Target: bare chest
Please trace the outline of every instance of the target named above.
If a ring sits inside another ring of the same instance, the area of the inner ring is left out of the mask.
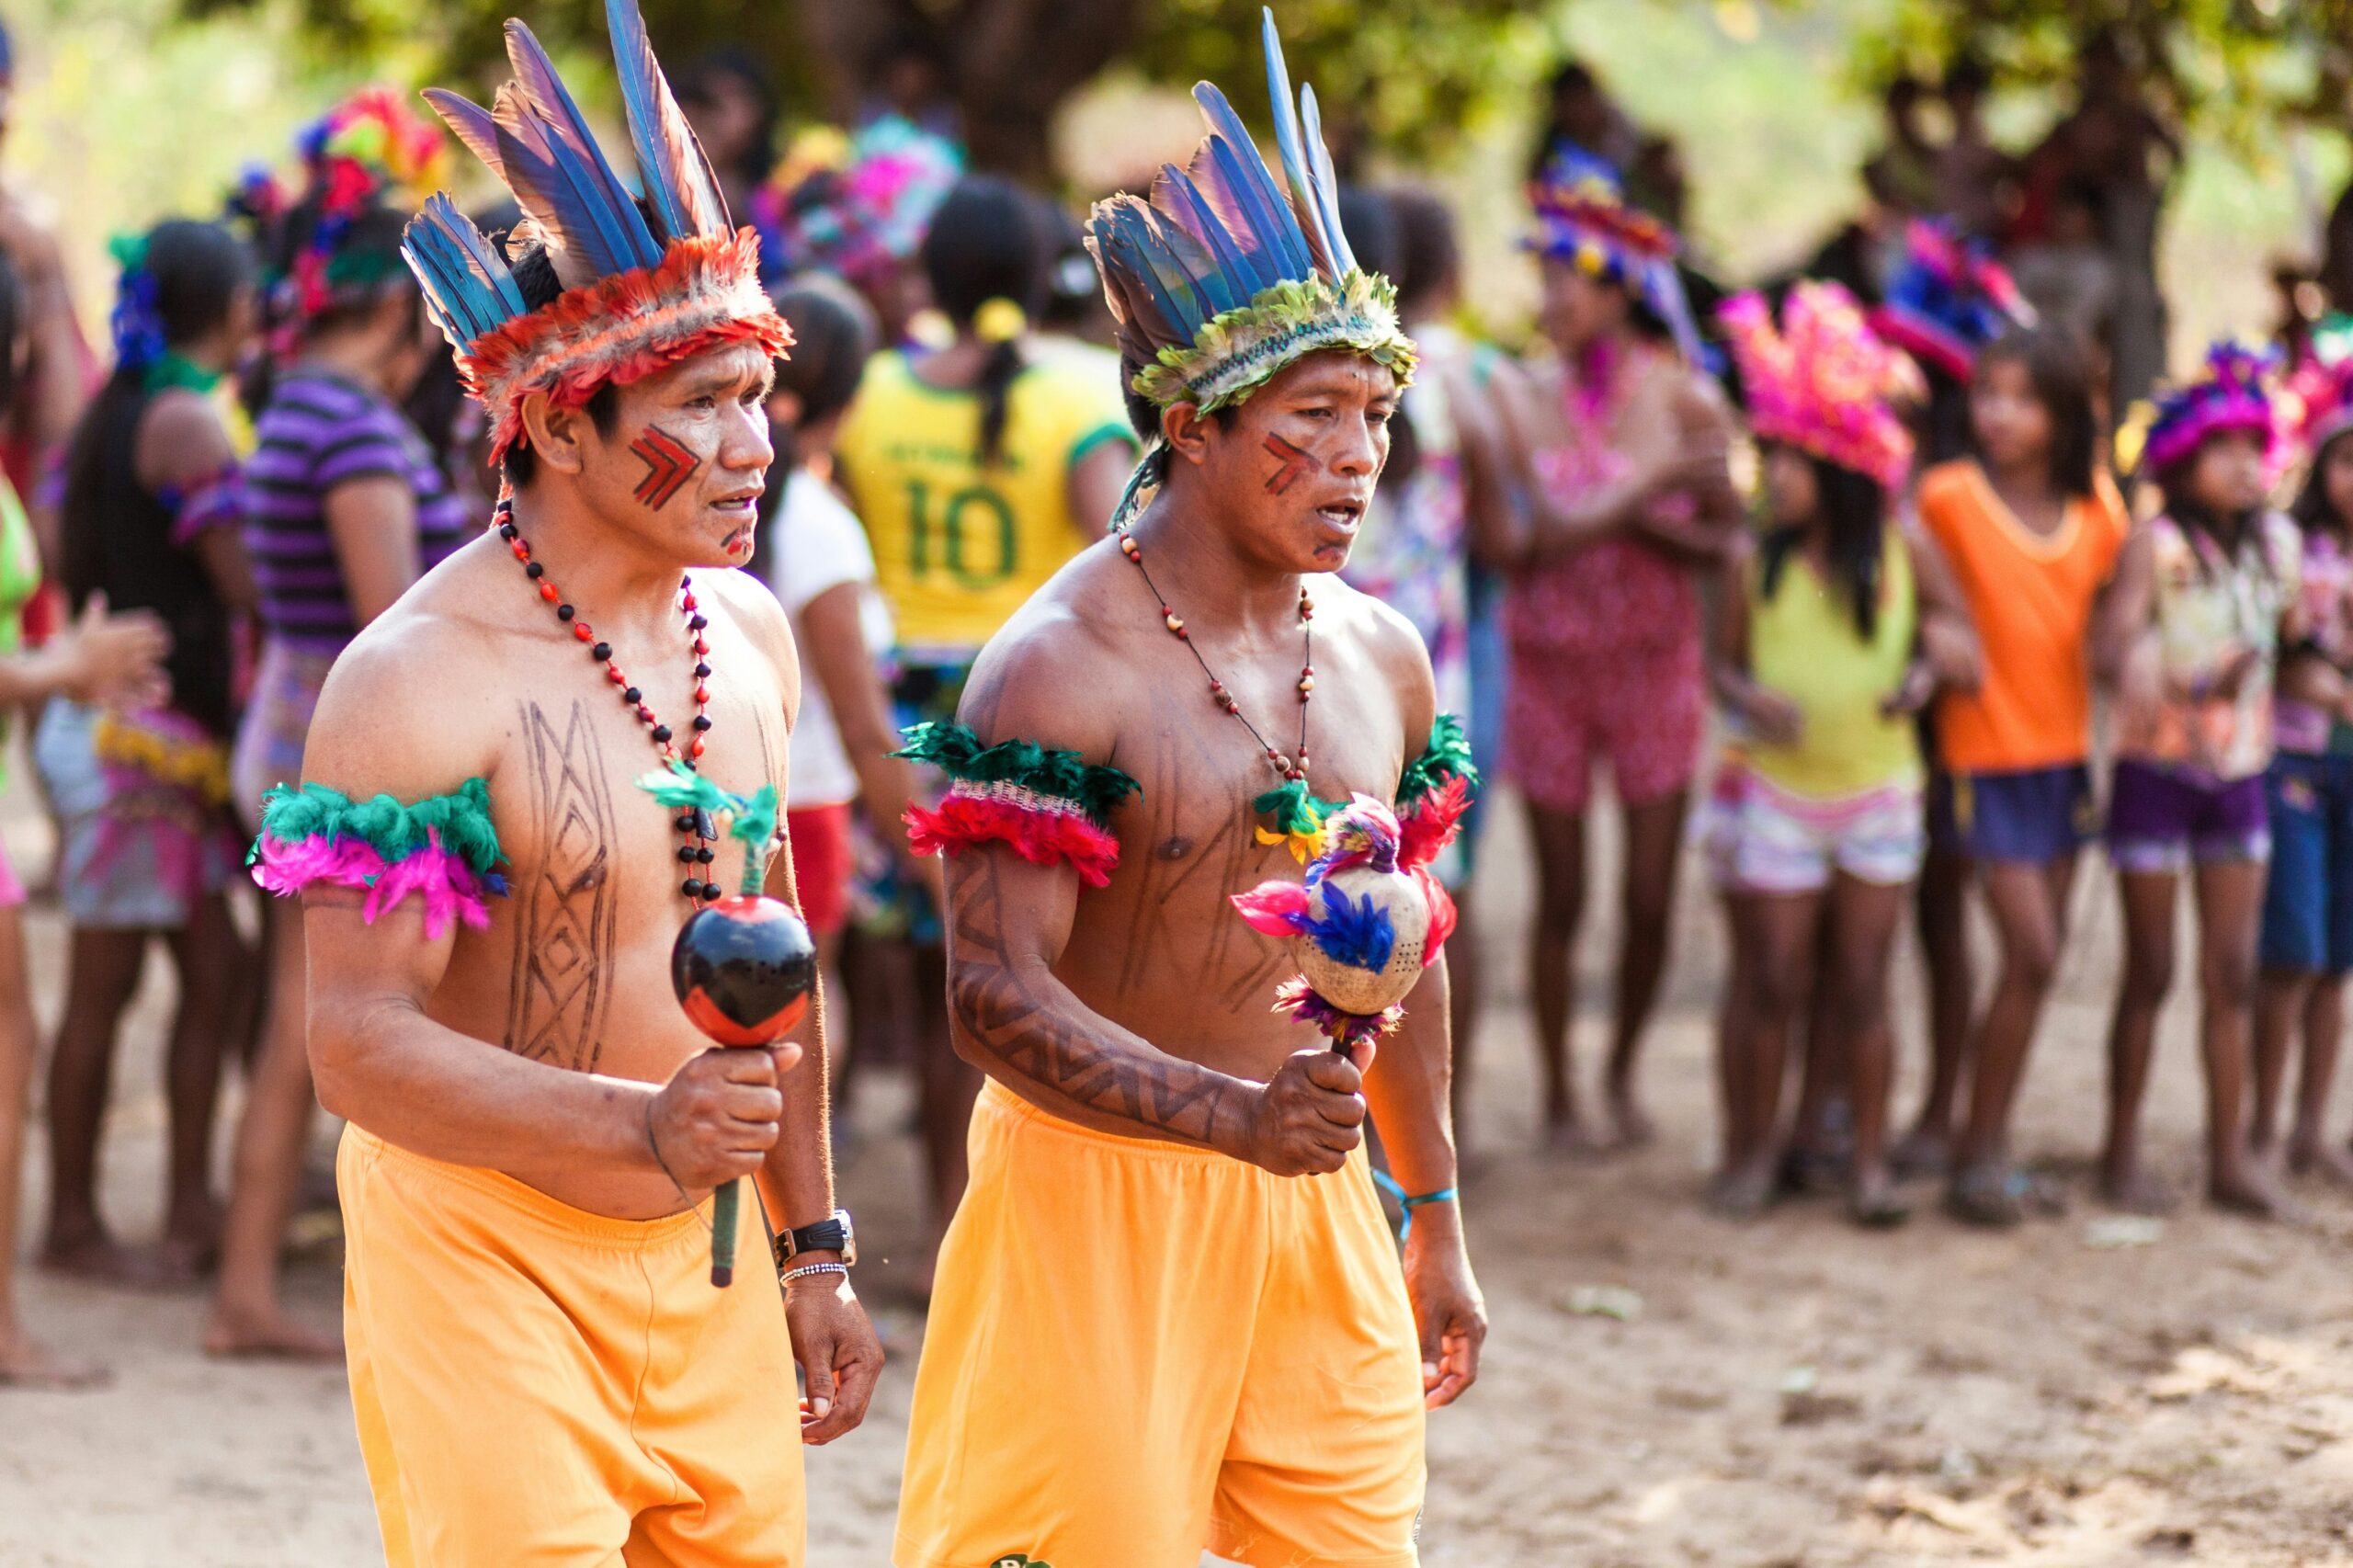
[[[504,740],[489,781],[493,814],[507,862],[508,896],[494,905],[490,928],[462,937],[433,1009],[447,1023],[533,1059],[573,1069],[659,1080],[703,1042],[685,1024],[670,994],[666,960],[677,930],[698,903],[684,890],[712,881],[733,892],[742,877],[742,849],[731,841],[708,842],[637,785],[662,762],[648,730],[590,668],[524,666],[498,683],[505,706]],[[722,662],[713,676],[701,772],[733,792],[785,786],[786,725],[782,694],[771,676],[747,659],[733,671]]]

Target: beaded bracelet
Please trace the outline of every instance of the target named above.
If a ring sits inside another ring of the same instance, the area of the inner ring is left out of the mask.
[[[836,1262],[820,1262],[801,1266],[786,1271],[779,1276],[780,1283],[788,1286],[794,1280],[804,1277],[837,1274],[847,1278],[850,1272],[848,1265]]]

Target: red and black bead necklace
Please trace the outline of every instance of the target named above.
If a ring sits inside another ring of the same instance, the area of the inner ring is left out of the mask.
[[[537,588],[540,598],[553,607],[557,618],[605,671],[606,678],[644,729],[665,762],[678,760],[694,769],[706,750],[706,734],[713,723],[709,716],[710,665],[708,661],[707,619],[699,610],[690,576],[680,577],[678,606],[688,633],[694,664],[696,713],[690,722],[688,738],[682,745],[670,726],[661,722],[613,657],[610,645],[597,639],[536,560],[513,518],[513,501],[503,498],[495,510],[497,530]],[[679,889],[683,896],[697,905],[722,897],[723,890],[702,869],[714,860],[717,826],[707,812],[680,812],[673,824],[685,841],[676,854],[688,874]]]
[[[1237,702],[1192,642],[1185,623],[1154,585],[1143,562],[1142,552],[1132,534],[1123,529],[1118,534],[1120,551],[1134,564],[1158,604],[1166,629],[1190,651],[1209,681],[1211,698],[1223,710],[1240,722],[1262,750],[1270,767],[1287,782],[1305,781],[1309,768],[1307,710],[1315,686],[1313,661],[1313,601],[1303,583],[1300,590],[1299,615],[1304,639],[1304,661],[1297,686],[1300,707],[1300,733],[1295,756],[1287,756],[1267,740],[1242,712]]]

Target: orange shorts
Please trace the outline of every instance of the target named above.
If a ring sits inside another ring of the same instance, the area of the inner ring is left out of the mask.
[[[337,1175],[347,1231],[346,1342],[358,1429],[391,1568],[644,1568],[692,1564],[798,1568],[804,1559],[805,1507],[795,1376],[779,1291],[770,1270],[752,1267],[724,1290],[710,1285],[708,1208],[642,1224],[585,1214],[503,1174],[429,1160],[352,1127],[342,1136]],[[742,1204],[753,1232],[738,1254],[759,1258],[756,1201]]]
[[[1331,1176],[1286,1178],[1209,1151],[1100,1134],[1040,1112],[992,1081],[979,1097],[970,1133],[971,1183],[944,1241],[915,1392],[894,1557],[898,1568],[987,1568],[1008,1561],[1050,1568],[1197,1568],[1203,1549],[1254,1568],[1410,1568],[1425,1483],[1423,1399],[1416,1336],[1397,1260],[1361,1151]]]

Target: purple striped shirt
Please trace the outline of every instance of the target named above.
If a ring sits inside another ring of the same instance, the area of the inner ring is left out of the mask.
[[[419,567],[426,570],[455,551],[467,538],[468,511],[430,448],[396,406],[368,388],[319,370],[297,370],[279,379],[256,424],[257,448],[244,468],[244,536],[259,591],[262,621],[268,633],[307,652],[338,653],[358,631],[323,509],[328,494],[341,483],[389,474],[406,480],[415,498]]]

